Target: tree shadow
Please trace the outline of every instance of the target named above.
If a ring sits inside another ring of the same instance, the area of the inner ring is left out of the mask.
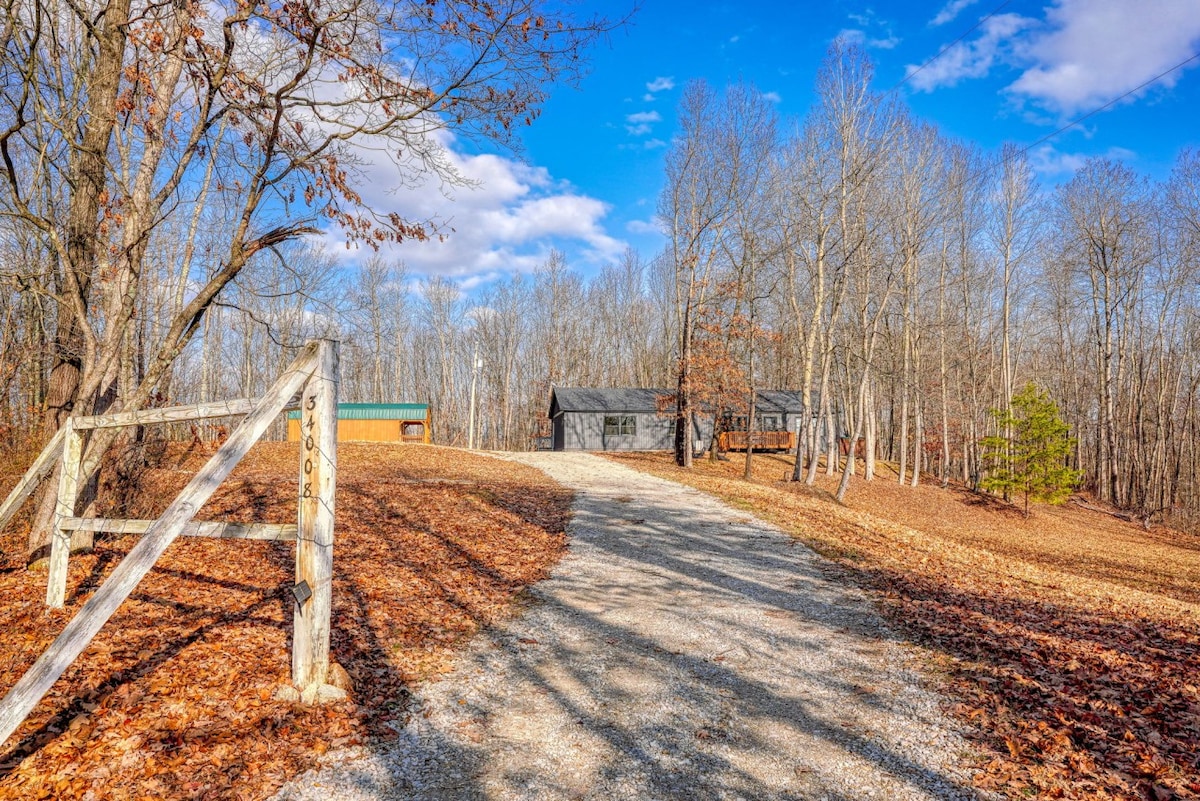
[[[988,724],[978,732],[980,740],[997,759],[1009,762],[1007,773],[1044,790],[1085,789],[1142,795],[1153,794],[1156,785],[1185,798],[1200,794],[1200,764],[1195,751],[1197,692],[1185,677],[1200,675],[1200,637],[1189,627],[1141,617],[1116,609],[1109,613],[1005,593],[971,590],[919,576],[881,570],[860,570],[856,580],[886,592],[889,618],[911,637],[951,657],[957,692],[970,707],[969,714]]]
[[[968,507],[985,510],[1012,519],[1026,520],[1023,508],[1015,501],[1006,501],[1001,497],[985,492],[971,490],[968,488],[951,484],[946,488],[956,495],[961,503]]]
[[[1061,582],[1052,576],[1045,585],[1013,577],[1008,586],[971,580],[973,576],[910,571],[865,563],[861,558],[838,559],[838,568],[850,583],[871,589],[898,634],[927,646],[940,664],[949,667],[958,704],[955,715],[974,724],[977,741],[991,761],[978,779],[981,785],[1013,792],[1079,798],[1102,796],[1200,798],[1200,760],[1196,759],[1195,742],[1200,697],[1186,676],[1200,675],[1200,639],[1185,609],[1180,618],[1169,604],[1158,614],[1074,588],[1071,580],[1104,581],[1190,603],[1195,602],[1194,581],[1166,570],[1156,575],[1149,559],[1135,566],[1101,547],[1085,553],[1057,555],[1037,550],[1035,561],[1061,571]],[[1112,522],[1113,535],[1189,550],[1190,543],[1165,542]],[[951,486],[967,503],[979,498],[964,488]],[[1161,554],[1160,564],[1170,564],[1168,552]],[[1059,514],[1055,509],[1039,509],[1039,514]],[[1011,517],[1010,507],[996,510]]]
[[[866,707],[897,715],[907,712],[855,677],[855,654],[836,652],[851,632],[877,631],[877,621],[864,598],[849,612],[813,566],[799,568],[787,540],[738,519],[700,522],[669,514],[670,503],[656,509],[627,494],[593,502],[581,494],[572,523],[572,551],[634,573],[630,582],[597,585],[595,575],[577,575],[573,563],[561,564],[555,580],[531,589],[535,602],[523,617],[487,631],[459,666],[460,683],[435,689],[434,723],[417,726],[419,732],[464,749],[460,728],[482,727],[498,748],[518,748],[512,724],[532,698],[558,723],[534,723],[538,739],[520,759],[472,764],[472,770],[486,772],[490,797],[573,798],[620,786],[644,798],[773,798],[846,797],[822,766],[803,767],[804,754],[781,751],[780,746],[819,743],[839,760],[879,774],[884,782],[944,799],[975,796],[961,781],[838,719],[839,709],[827,699],[858,696]],[[599,758],[591,789],[571,773],[589,768],[553,762],[578,740]],[[731,639],[726,655],[686,642],[690,629],[714,625],[719,617]],[[774,760],[793,774],[781,782],[766,779],[754,759]],[[829,696],[818,701],[794,694],[782,671]],[[470,674],[502,676],[503,687],[473,682]],[[749,673],[738,665],[743,653],[759,666]],[[690,607],[695,614],[677,618],[672,610]],[[757,610],[754,622],[743,619],[747,608]],[[621,615],[635,611],[640,620],[625,622]],[[835,666],[818,673],[814,665]]]

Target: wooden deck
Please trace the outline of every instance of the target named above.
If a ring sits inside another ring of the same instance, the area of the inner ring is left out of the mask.
[[[793,432],[787,431],[758,431],[754,432],[738,431],[724,431],[718,437],[718,449],[722,451],[746,451],[748,441],[752,443],[755,451],[785,451],[795,449],[795,436]]]

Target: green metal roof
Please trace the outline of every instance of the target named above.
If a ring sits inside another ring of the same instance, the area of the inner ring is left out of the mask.
[[[338,419],[347,420],[423,420],[427,417],[429,405],[413,403],[343,403],[338,405]],[[288,412],[288,419],[300,419],[301,415],[300,409]]]

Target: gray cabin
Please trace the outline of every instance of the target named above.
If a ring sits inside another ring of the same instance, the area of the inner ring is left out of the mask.
[[[549,415],[552,425],[552,450],[619,451],[671,450],[674,446],[674,390],[650,388],[578,388],[556,387],[552,389]],[[801,412],[801,392],[764,389],[758,393],[756,403],[756,431],[796,432]],[[695,451],[700,452],[708,448],[714,430],[711,415],[697,413],[693,426],[692,438]],[[743,416],[728,421],[744,428],[747,419]]]
[[[552,389],[549,415],[552,425],[552,450],[617,451],[669,450],[673,448],[675,429],[673,410],[672,390],[648,388],[574,388],[556,387]],[[711,432],[711,423],[703,430],[698,421],[693,439],[703,441]]]

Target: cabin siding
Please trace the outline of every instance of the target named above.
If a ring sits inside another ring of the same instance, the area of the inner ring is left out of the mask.
[[[578,412],[562,411],[553,420],[553,450],[615,451],[641,451],[670,450],[674,448],[673,415],[654,412]],[[604,418],[611,417],[633,417],[636,421],[635,432],[631,434],[605,433]],[[693,428],[693,447],[698,449],[706,446],[712,430],[711,421],[699,418]]]
[[[554,450],[629,451],[673,450],[673,390],[645,388],[556,388],[552,390],[549,414],[552,432],[551,445]],[[758,418],[773,418],[774,426],[795,436],[800,427],[800,393],[792,391],[764,390],[759,392],[756,404]],[[713,424],[712,415],[699,412],[693,416],[692,447],[696,453],[707,449],[712,438]],[[605,416],[632,416],[636,421],[636,429],[631,433],[605,433]]]

